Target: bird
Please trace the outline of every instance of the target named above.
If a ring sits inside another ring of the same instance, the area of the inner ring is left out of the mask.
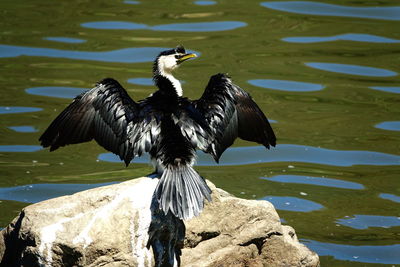
[[[154,192],[159,208],[165,215],[170,212],[179,219],[186,220],[199,215],[203,209],[206,200],[211,202],[211,191],[205,180],[193,167],[196,160],[196,151],[200,150],[211,155],[217,163],[225,150],[233,144],[236,138],[259,143],[268,149],[276,144],[276,136],[267,118],[250,94],[235,84],[226,73],[212,75],[201,97],[196,100],[191,100],[183,96],[183,90],[180,81],[173,76],[173,72],[184,62],[197,56],[193,53],[187,53],[182,44],[176,47],[162,52],[155,58],[153,66],[153,80],[158,89],[143,100],[137,101],[133,100],[119,82],[111,78],[106,78],[98,82],[95,87],[77,96],[50,124],[39,139],[41,145],[53,151],[63,146],[95,140],[99,145],[119,156],[127,166],[135,157],[139,157],[144,153],[148,153],[160,180]]]

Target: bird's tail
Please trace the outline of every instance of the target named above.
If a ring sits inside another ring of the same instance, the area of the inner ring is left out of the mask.
[[[169,210],[177,217],[180,219],[186,220],[199,215],[203,208],[205,198],[209,201],[211,201],[211,191],[203,178],[190,166],[182,164],[177,165],[170,165],[166,167],[156,188],[155,193],[160,207],[166,215]]]

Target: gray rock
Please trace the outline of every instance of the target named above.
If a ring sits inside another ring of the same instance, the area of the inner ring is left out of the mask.
[[[73,195],[56,198],[31,205],[23,209],[18,217],[13,220],[8,227],[0,231],[0,250],[1,266],[64,266],[104,266],[108,267],[121,266],[168,266],[180,259],[182,266],[319,266],[319,257],[299,242],[294,231],[290,226],[282,226],[273,205],[266,201],[246,200],[235,197],[209,183],[212,192],[213,202],[208,204],[200,216],[186,222],[186,237],[184,224],[172,216],[160,213],[152,196],[158,180],[145,177],[121,183],[80,192]]]

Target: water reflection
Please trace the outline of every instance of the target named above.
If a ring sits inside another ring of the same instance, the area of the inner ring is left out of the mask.
[[[400,87],[382,86],[371,86],[373,87],[369,87],[369,88],[382,91],[393,93],[397,93],[400,94]]]
[[[81,88],[67,87],[32,87],[34,88],[29,88],[25,90],[28,94],[44,96],[50,97],[65,98],[73,98],[82,93],[88,90],[88,89]]]
[[[216,1],[195,1],[194,4],[202,6],[215,5],[216,3]]]
[[[386,121],[388,122],[383,122],[376,125],[374,126],[377,128],[387,130],[396,131],[400,131],[400,121]]]
[[[395,195],[393,194],[381,193],[379,196],[380,198],[390,200],[397,203],[400,203],[400,196]]]
[[[86,190],[99,187],[117,183],[118,182],[110,182],[112,183],[89,184],[35,184],[27,185],[12,187],[0,188],[0,200],[9,200],[30,203],[34,203],[57,197],[67,195]]]
[[[338,219],[336,222],[339,224],[350,227],[356,229],[367,229],[370,227],[380,227],[387,228],[396,226],[400,226],[400,217],[390,216],[385,216],[363,215],[354,215],[354,216],[350,218]]]
[[[262,198],[262,200],[266,200],[272,203],[277,210],[297,211],[298,212],[309,212],[321,209],[324,207],[320,204],[309,200],[307,200],[295,197],[275,196],[267,196]]]
[[[31,145],[0,145],[0,152],[35,152],[40,150],[43,149],[41,146]]]
[[[101,52],[76,51],[47,48],[39,48],[20,46],[0,45],[0,58],[6,58],[22,56],[34,56],[58,58],[64,58],[82,60],[89,60],[107,62],[137,63],[142,62],[151,62],[162,51],[170,48],[151,47],[133,48],[128,48],[116,50]]]
[[[366,34],[358,34],[350,33],[348,34],[344,34],[332,36],[322,37],[290,37],[282,38],[283,41],[294,43],[317,43],[322,42],[337,41],[341,40],[348,41],[367,42],[376,43],[400,43],[400,40],[383,37],[374,35]]]
[[[339,166],[368,165],[400,165],[400,156],[378,152],[364,151],[345,151],[320,148],[308,146],[286,144],[282,144],[268,151],[263,146],[239,147],[232,147],[227,149],[222,156],[220,160],[220,164],[216,164],[211,156],[202,152],[197,153],[198,157],[197,166],[218,166],[243,165],[272,162],[301,162]],[[121,162],[118,156],[111,153],[103,153],[98,156],[99,160],[110,162]],[[132,162],[139,163],[148,163],[150,158],[146,155],[139,158],[135,158]]]
[[[255,86],[272,89],[286,91],[293,91],[300,92],[317,91],[321,90],[325,87],[323,85],[314,83],[299,82],[295,81],[280,80],[262,79],[257,79],[253,80],[250,80],[247,82]]]
[[[132,84],[148,86],[154,85],[154,83],[152,79],[153,78],[130,78],[132,79],[128,79],[127,82]]]
[[[339,188],[352,189],[360,190],[361,189],[365,189],[363,185],[358,183],[345,181],[337,179],[329,178],[314,177],[294,175],[277,175],[279,176],[269,177],[261,177],[262,179],[270,181],[285,183],[304,184],[308,184],[322,186]]]
[[[315,2],[307,1],[286,1],[278,2],[274,1],[272,2],[264,2],[260,4],[264,7],[276,10],[301,14],[319,15],[328,16],[332,16],[353,17],[374,19],[391,20],[400,20],[400,6],[376,7],[353,7],[338,5]]]
[[[12,106],[10,107],[0,106],[0,114],[4,114],[19,113],[31,112],[35,112],[43,110],[44,109],[32,107],[18,107]]]
[[[9,126],[8,128],[17,132],[22,132],[27,133],[36,132],[38,131],[35,127],[31,126]]]
[[[312,240],[300,240],[309,248],[314,251],[320,256],[331,256],[339,260],[343,260],[368,263],[393,264],[398,264],[400,261],[400,244],[381,246],[360,246],[339,244],[329,243],[324,243]]]
[[[396,76],[397,74],[396,72],[384,69],[371,67],[362,66],[356,65],[342,64],[332,63],[310,62],[309,63],[305,63],[305,65],[314,68],[318,69],[332,72],[363,76],[376,77],[385,77]]]
[[[87,41],[85,40],[75,38],[63,37],[47,37],[43,38],[43,39],[51,41],[67,43],[83,43]]]
[[[138,30],[143,29],[159,31],[170,31],[193,32],[207,32],[222,31],[231,30],[242,27],[247,26],[247,24],[243,22],[237,21],[229,21],[207,22],[180,23],[172,24],[166,24],[151,26],[144,24],[130,22],[118,21],[102,21],[98,22],[92,22],[82,23],[81,26],[83,27],[95,29],[108,29],[131,30]]]

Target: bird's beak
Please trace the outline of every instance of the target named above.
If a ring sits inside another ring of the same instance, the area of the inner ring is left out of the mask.
[[[188,60],[188,59],[197,57],[197,55],[192,53],[190,54],[186,54],[182,56],[182,57],[178,59],[178,63],[182,63],[184,61]]]

